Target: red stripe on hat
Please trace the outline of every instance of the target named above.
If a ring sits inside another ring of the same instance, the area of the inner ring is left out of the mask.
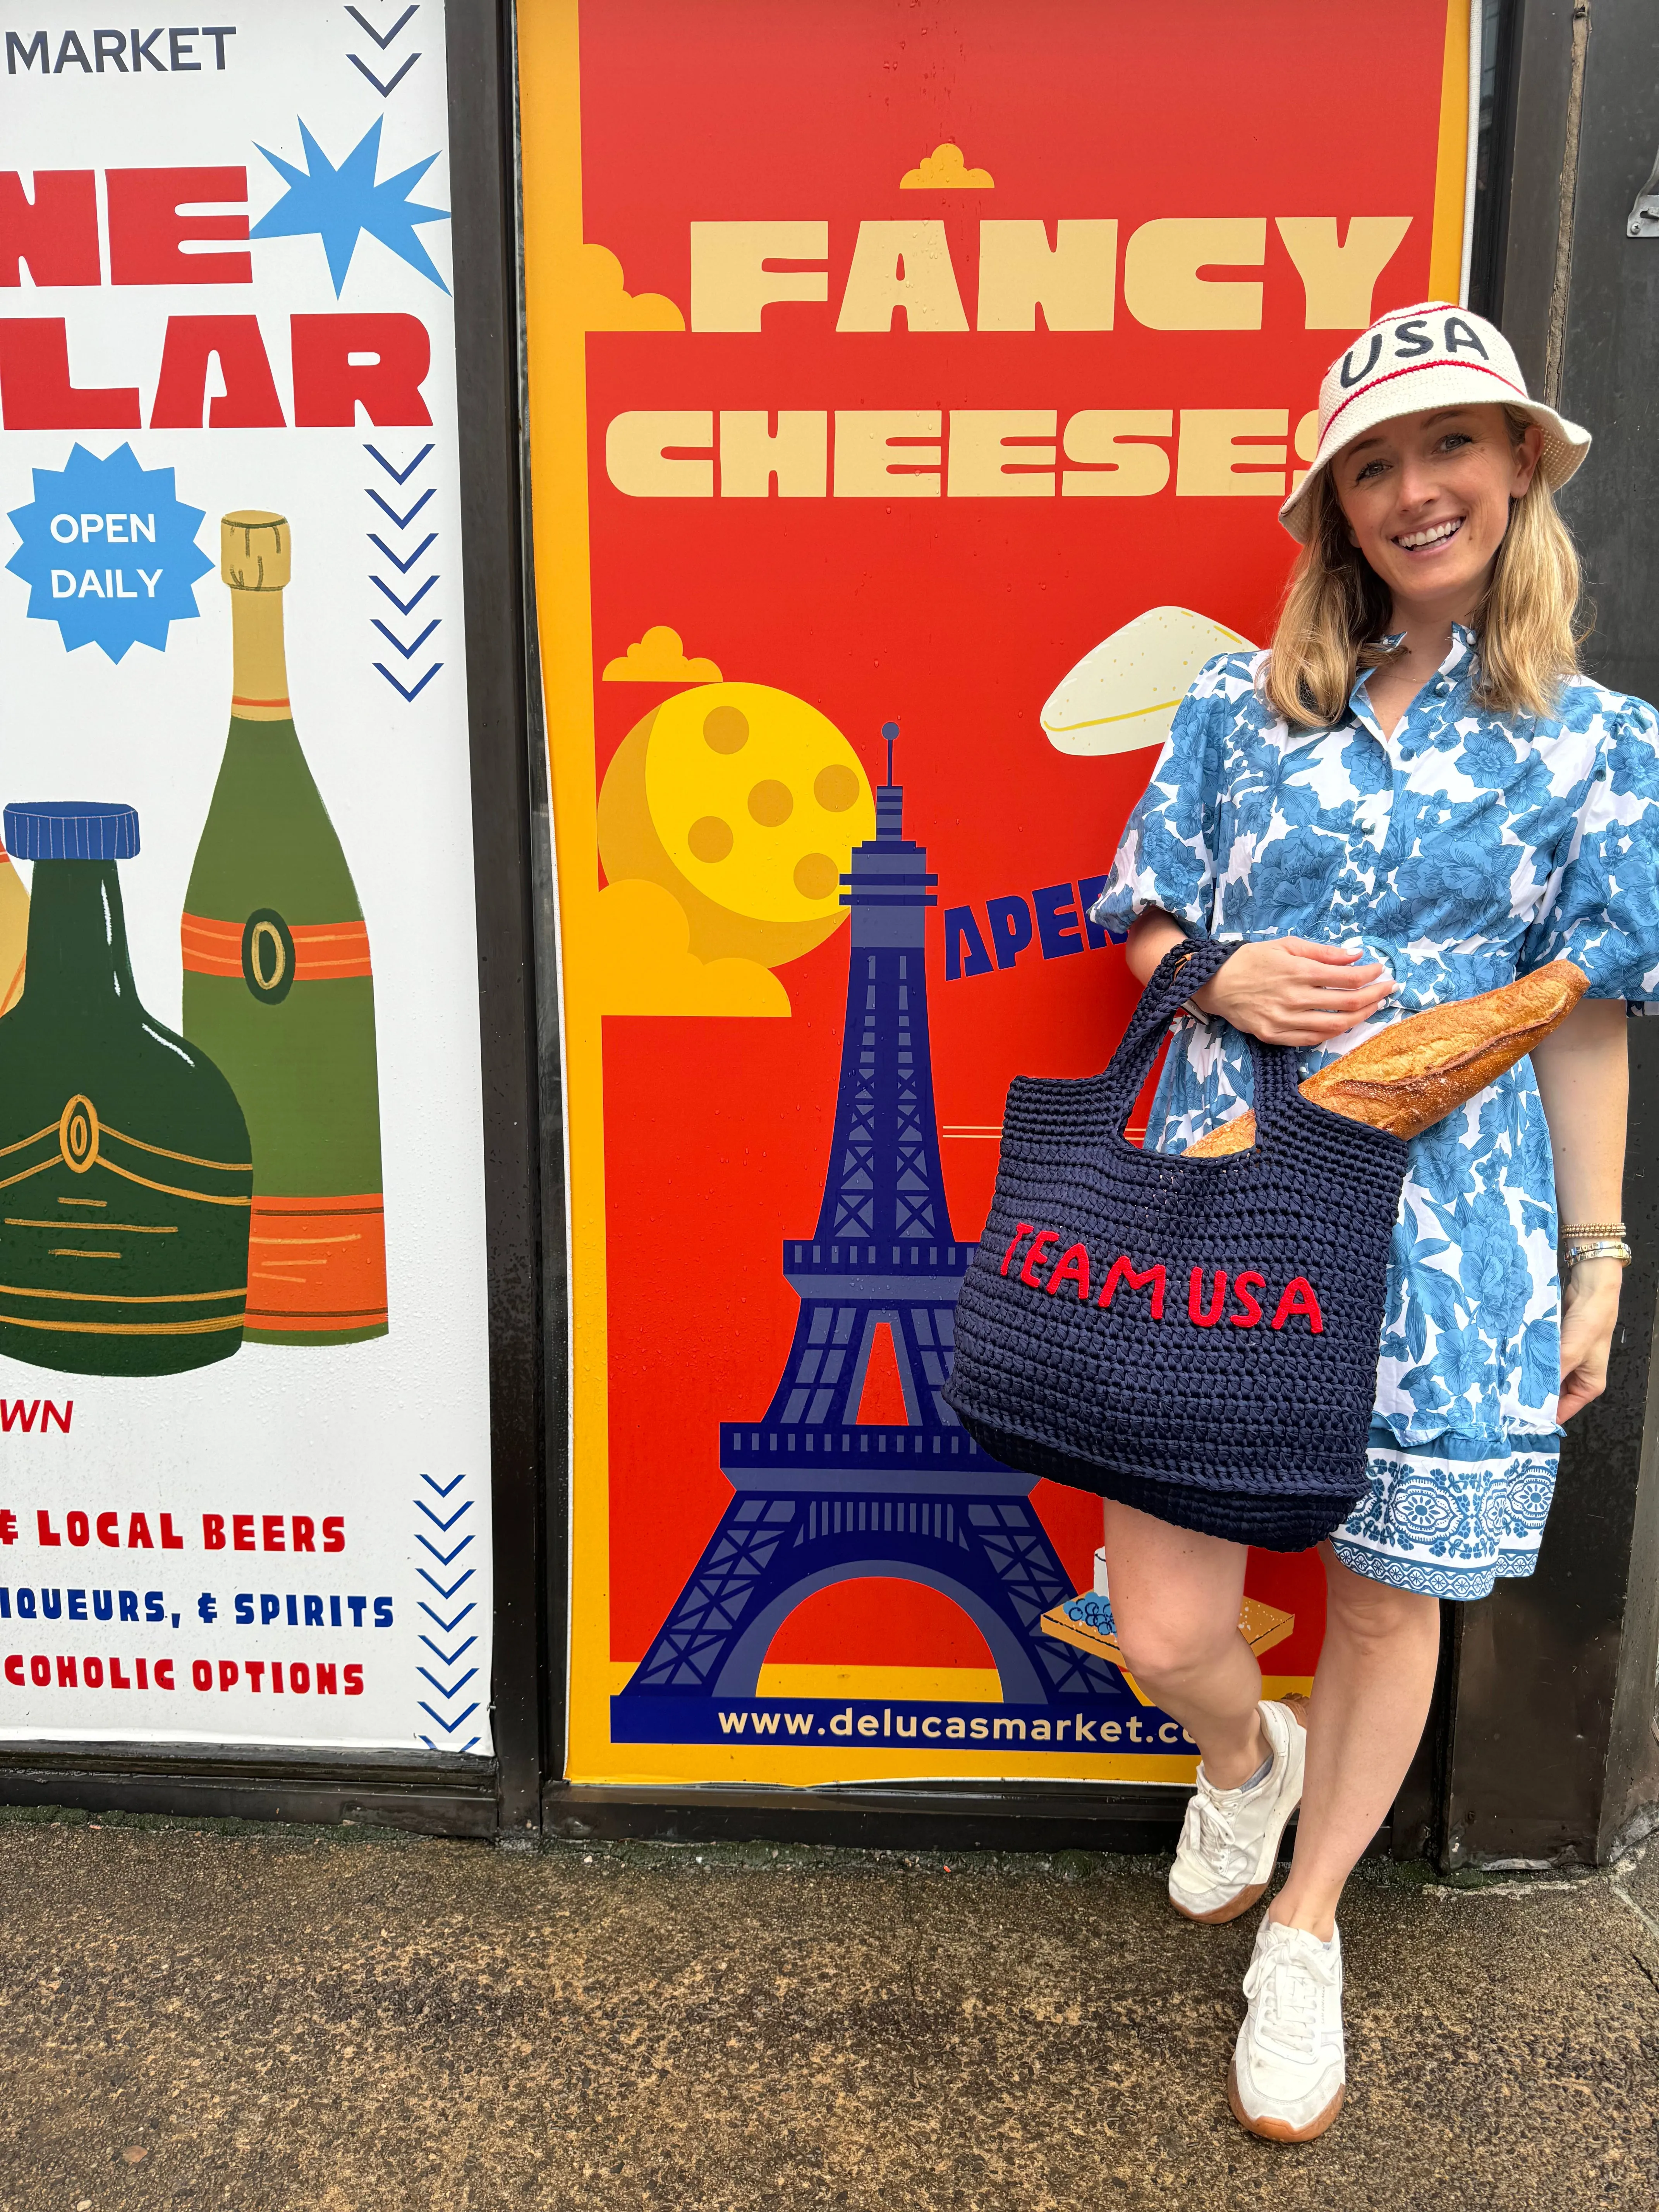
[[[1414,363],[1374,378],[1349,394],[1332,413],[1322,434],[1322,444],[1338,418],[1347,406],[1386,382],[1423,371],[1449,368],[1488,374],[1517,394],[1529,405],[1533,404],[1524,388],[1486,365],[1443,358]]]

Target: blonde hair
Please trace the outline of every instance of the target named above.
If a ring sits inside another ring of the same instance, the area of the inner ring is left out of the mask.
[[[1390,592],[1352,543],[1328,465],[1314,485],[1312,530],[1295,563],[1281,605],[1261,688],[1273,709],[1293,727],[1332,726],[1343,717],[1359,671],[1384,664],[1391,656],[1380,643],[1393,610]],[[1540,468],[1524,495],[1512,501],[1509,524],[1474,625],[1480,641],[1477,700],[1498,713],[1540,716],[1551,713],[1560,684],[1578,672],[1577,644],[1589,625],[1579,621],[1582,576],[1577,554]],[[1504,412],[1511,442],[1519,445],[1531,419],[1506,406]]]

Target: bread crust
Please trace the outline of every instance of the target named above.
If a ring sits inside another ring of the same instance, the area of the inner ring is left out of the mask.
[[[1328,1110],[1409,1139],[1455,1110],[1549,1035],[1569,1014],[1588,988],[1587,977],[1570,962],[1556,961],[1498,990],[1424,1010],[1382,1030],[1300,1084],[1302,1096]],[[1188,1146],[1186,1157],[1216,1157],[1246,1151],[1255,1143],[1255,1114],[1249,1109]]]

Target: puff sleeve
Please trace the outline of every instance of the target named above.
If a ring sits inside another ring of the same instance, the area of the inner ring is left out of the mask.
[[[1135,917],[1150,906],[1164,909],[1195,930],[1210,930],[1215,878],[1220,766],[1225,734],[1235,709],[1222,681],[1233,656],[1221,656],[1205,665],[1181,702],[1146,787],[1127,822],[1106,887],[1090,910],[1090,918],[1121,943]]]
[[[1586,780],[1571,834],[1558,849],[1541,901],[1522,942],[1517,969],[1524,974],[1558,958],[1570,961],[1589,975],[1590,997],[1639,1000],[1659,996],[1659,718],[1645,702],[1626,697],[1610,709],[1594,771]]]

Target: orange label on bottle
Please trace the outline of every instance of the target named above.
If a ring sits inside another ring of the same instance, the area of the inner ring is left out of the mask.
[[[307,1337],[384,1332],[388,1322],[382,1195],[374,1193],[327,1197],[254,1196],[250,1239],[246,1325],[249,1335],[290,1340]]]
[[[231,978],[246,978],[245,943],[250,930],[268,929],[272,941],[269,947],[255,943],[250,953],[261,981],[269,975],[278,978],[287,951],[273,922],[232,923],[184,913],[181,921],[182,964],[187,972]],[[367,924],[358,921],[289,926],[285,932],[292,945],[294,981],[307,981],[373,975]]]

